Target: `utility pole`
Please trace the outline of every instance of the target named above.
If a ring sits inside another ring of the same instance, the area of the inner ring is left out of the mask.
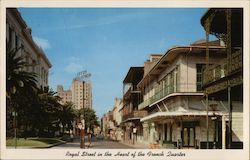
[[[80,139],[81,143],[80,144],[80,148],[85,148],[85,124],[84,117],[82,114],[80,117],[81,122],[80,123],[82,124],[79,125],[80,131]]]

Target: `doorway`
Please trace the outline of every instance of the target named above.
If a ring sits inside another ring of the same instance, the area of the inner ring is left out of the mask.
[[[198,126],[199,124],[199,122],[197,121],[189,121],[187,122],[182,122],[182,128],[181,135],[182,143],[182,147],[187,148],[195,148],[196,146],[196,140],[195,142],[196,137],[195,126]]]
[[[195,127],[183,127],[183,135],[182,133],[183,137],[182,139],[183,141],[183,147],[189,147],[187,148],[191,147],[195,147]]]

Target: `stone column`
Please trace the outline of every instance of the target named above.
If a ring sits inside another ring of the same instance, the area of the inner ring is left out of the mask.
[[[150,141],[151,143],[155,143],[157,139],[158,136],[156,130],[156,124],[155,123],[151,123],[150,132]]]
[[[226,149],[226,119],[224,114],[222,117],[222,149]]]
[[[146,141],[148,141],[149,137],[148,136],[148,132],[149,126],[147,122],[144,122],[143,125],[143,139],[144,143]]]

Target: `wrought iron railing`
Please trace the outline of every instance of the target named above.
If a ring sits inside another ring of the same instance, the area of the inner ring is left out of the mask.
[[[139,110],[144,108],[149,105],[150,105],[150,98],[146,100],[139,104],[138,107]]]
[[[226,58],[221,61],[220,64],[209,66],[209,68],[204,70],[203,76],[204,74],[203,80],[203,84],[205,84],[205,85],[216,81],[227,76],[228,76],[242,68],[243,61],[242,60],[242,51],[241,49],[234,52],[231,57],[231,64],[229,67],[228,60],[227,58]]]
[[[123,115],[122,120],[125,121],[123,120],[128,120],[130,118],[141,118],[147,116],[147,111],[143,110],[139,111],[139,110],[135,111],[134,111],[125,115]]]
[[[186,83],[182,84],[178,84],[175,86],[173,85],[164,87],[164,88],[157,91],[155,91],[154,95],[145,100],[141,103],[138,105],[138,109],[140,110],[148,106],[165,97],[173,93],[191,92],[201,92],[203,91],[198,88],[200,88],[199,85],[200,83]],[[157,88],[156,86],[155,88]]]

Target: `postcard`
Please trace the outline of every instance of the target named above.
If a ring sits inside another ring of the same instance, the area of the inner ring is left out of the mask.
[[[1,131],[1,159],[82,159],[166,159],[173,160],[202,159],[206,160],[227,159],[249,159],[249,1],[174,1],[123,1],[45,0],[24,1],[14,0],[1,0],[1,7],[1,33]]]

